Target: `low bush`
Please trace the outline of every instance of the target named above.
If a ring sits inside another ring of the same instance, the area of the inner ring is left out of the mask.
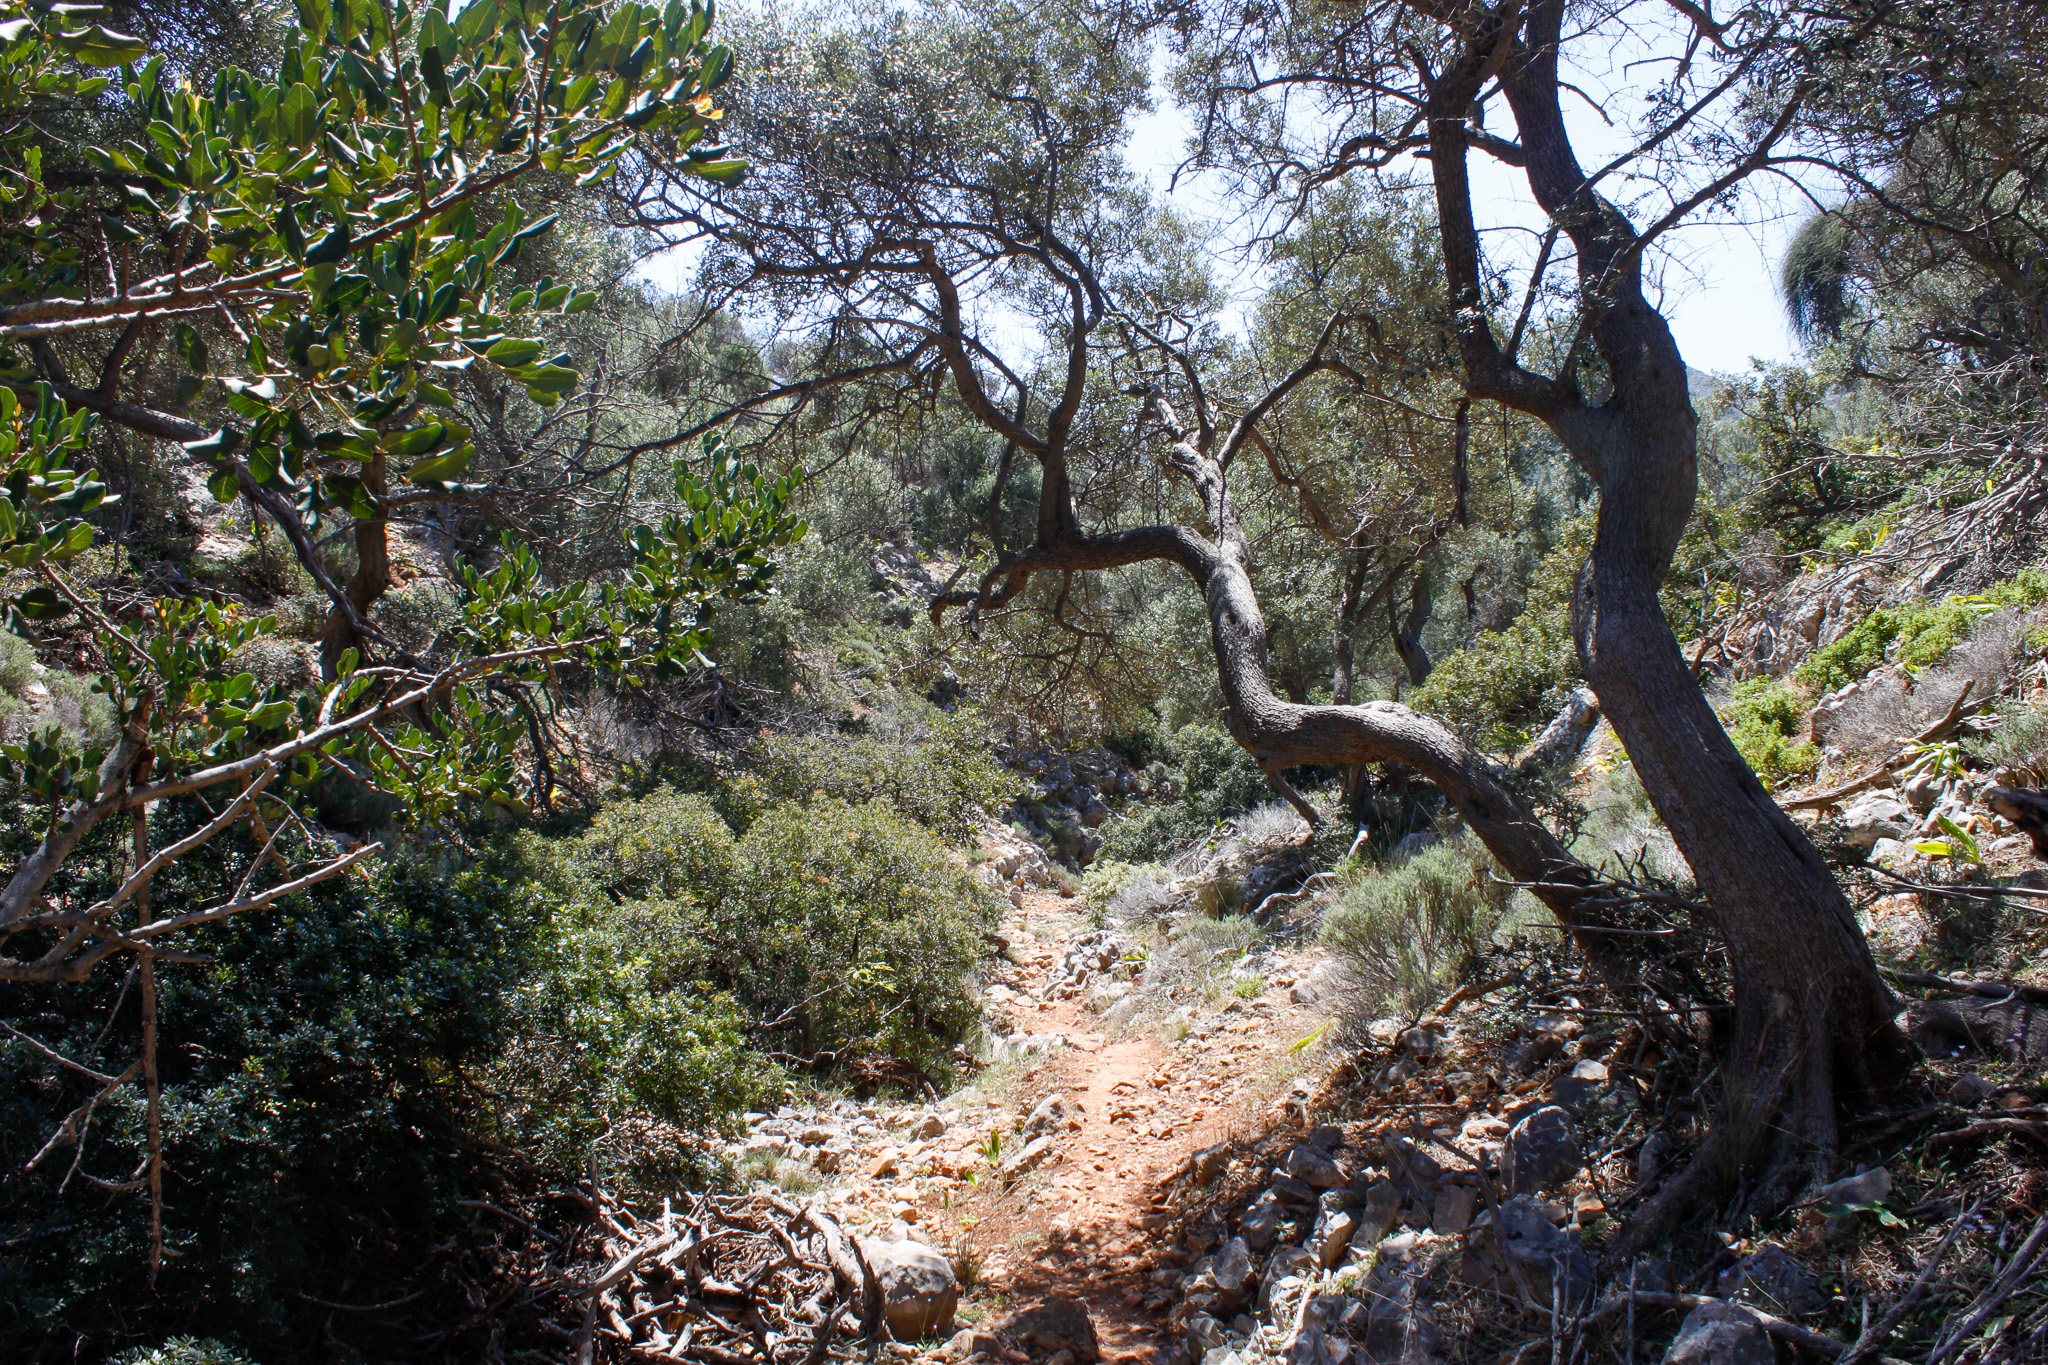
[[[2024,701],[2007,702],[1998,709],[1996,727],[1988,734],[1965,741],[1966,750],[1992,769],[2014,768],[2027,775],[2029,786],[2048,781],[2048,711]]]
[[[669,992],[681,998],[656,1017],[635,1004],[630,1013],[654,1030],[687,1036],[716,1055],[729,1028],[725,1000],[745,1018],[747,1033],[788,1060],[826,1070],[863,1053],[895,1054],[943,1079],[952,1045],[969,1039],[979,1019],[973,982],[998,902],[937,837],[882,798],[856,804],[832,797],[773,805],[736,837],[705,796],[665,789],[603,811],[586,834],[564,844],[528,843],[544,882],[573,905],[603,951],[621,952],[654,1000]]]
[[[905,702],[903,712],[865,737],[827,734],[773,736],[761,742],[753,767],[761,806],[826,796],[855,804],[884,797],[904,815],[950,838],[963,838],[979,827],[979,812],[999,810],[1015,790],[1018,781],[991,758],[986,738],[969,718],[951,715],[923,703]],[[756,812],[737,811],[743,824]]]
[[[1426,1005],[1475,950],[1490,939],[1506,911],[1512,889],[1489,875],[1491,860],[1476,840],[1458,834],[1397,866],[1384,869],[1355,866],[1324,912],[1320,937],[1344,967],[1356,994],[1350,1006],[1361,1018],[1382,1014],[1391,1006],[1410,1013]]]
[[[1172,879],[1171,871],[1156,863],[1133,864],[1112,859],[1097,858],[1088,868],[1083,881],[1083,906],[1097,922],[1121,924],[1157,913],[1171,902],[1164,889]]]
[[[1804,724],[1807,708],[1804,698],[1781,681],[1761,676],[1736,684],[1723,710],[1723,723],[1732,741],[1767,788],[1774,788],[1794,777],[1811,772],[1819,765],[1820,751],[1814,744],[1794,738]]]
[[[861,1052],[885,1052],[904,1058],[941,1080],[950,1076],[949,1048],[970,1037],[978,1020],[976,972],[983,955],[983,934],[996,923],[997,899],[929,832],[904,820],[884,801],[855,805],[829,798],[804,807],[782,806],[756,822],[737,845],[739,871],[728,898],[700,906],[694,922],[737,997],[799,1057],[844,1059]]]

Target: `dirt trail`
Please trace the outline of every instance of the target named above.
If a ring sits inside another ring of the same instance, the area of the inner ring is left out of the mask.
[[[1163,1233],[1168,1190],[1193,1153],[1273,1124],[1302,1055],[1293,1046],[1322,1025],[1316,1011],[1288,1001],[1291,973],[1278,974],[1256,995],[1196,1002],[1184,1034],[1152,1015],[1118,1035],[1104,1036],[1101,1018],[1081,999],[1045,1000],[1044,989],[1067,938],[1089,931],[1075,903],[1048,892],[1030,895],[1005,926],[1017,964],[990,974],[992,993],[1011,1008],[1020,1031],[1067,1034],[1074,1045],[1040,1062],[1019,1076],[1011,1106],[1021,1116],[1046,1094],[1062,1093],[1073,1111],[1051,1161],[1006,1189],[993,1180],[940,1216],[979,1260],[981,1272],[966,1301],[989,1317],[1054,1296],[1072,1296],[1088,1305],[1105,1361],[1151,1361],[1166,1345],[1164,1316],[1172,1297],[1149,1276],[1184,1259]]]

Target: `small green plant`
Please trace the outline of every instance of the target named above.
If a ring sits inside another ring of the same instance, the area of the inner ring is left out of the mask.
[[[1931,857],[1947,859],[1958,863],[1966,861],[1980,867],[1985,863],[1978,843],[1972,835],[1945,815],[1938,815],[1936,823],[1946,838],[1916,841],[1913,846],[1919,851]]]
[[[1794,738],[1804,721],[1806,706],[1800,695],[1781,682],[1767,678],[1753,678],[1735,685],[1723,720],[1732,741],[1768,789],[1817,768],[1821,754],[1816,745]]]
[[[161,1346],[139,1349],[125,1353],[118,1358],[118,1365],[252,1365],[248,1357],[211,1338],[176,1337],[166,1341]]]
[[[1266,987],[1265,977],[1256,975],[1241,979],[1232,987],[1232,991],[1238,998],[1248,1000],[1256,998],[1263,993]]]
[[[1901,752],[1904,762],[1895,769],[1895,775],[1901,782],[1925,777],[1940,781],[1961,777],[1965,772],[1963,747],[1960,741],[1907,744]]]
[[[992,1171],[999,1169],[1002,1161],[1003,1143],[1001,1129],[992,1126],[978,1148],[983,1163]]]

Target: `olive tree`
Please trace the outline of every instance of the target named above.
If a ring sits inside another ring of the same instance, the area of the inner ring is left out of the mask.
[[[1694,505],[1698,448],[1683,356],[1648,290],[1651,255],[1666,234],[1782,155],[1810,87],[1782,52],[1794,18],[1755,8],[1722,25],[1689,5],[1634,6],[1596,21],[1564,5],[1387,3],[1183,13],[1183,92],[1211,105],[1201,154],[1282,219],[1336,180],[1421,173],[1433,202],[1440,324],[1463,401],[1518,413],[1546,427],[1599,491],[1598,534],[1572,605],[1580,665],[1696,876],[1704,903],[1662,901],[1718,931],[1734,982],[1727,1115],[1690,1169],[1660,1190],[1632,1235],[1646,1237],[1730,1170],[1764,1159],[1766,1201],[1787,1199],[1834,1161],[1838,1104],[1898,1077],[1908,1054],[1848,902],[1804,834],[1772,800],[1722,729],[1663,615],[1658,594]],[[1294,765],[1405,762],[1434,783],[1510,874],[1540,897],[1616,984],[1686,974],[1628,916],[1665,893],[1613,885],[1573,860],[1496,766],[1440,722],[1391,703],[1314,706],[1275,694],[1252,547],[1236,489],[1273,419],[1311,379],[1330,374],[1379,320],[1335,311],[1292,353],[1229,369],[1212,315],[1139,249],[1148,209],[1117,156],[1125,117],[1146,99],[1143,66],[1110,25],[1007,11],[970,25],[941,10],[934,19],[796,36],[767,24],[748,34],[758,76],[733,107],[757,167],[747,187],[699,195],[671,219],[717,238],[704,288],[749,294],[815,336],[884,353],[866,372],[911,393],[941,385],[1040,474],[1037,524],[1029,544],[994,544],[975,578],[941,595],[934,609],[985,617],[1043,593],[1063,604],[1074,579],[1149,562],[1174,567],[1203,597],[1228,729],[1275,778]],[[1626,154],[1586,168],[1563,119],[1567,49],[1608,43],[1629,26],[1668,57],[1669,79],[1637,109]],[[1487,256],[1469,162],[1478,154],[1512,166],[1550,220],[1519,291]]]

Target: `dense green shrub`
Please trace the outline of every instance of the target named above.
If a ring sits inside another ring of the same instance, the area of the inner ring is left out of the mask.
[[[666,1027],[695,1033],[701,1047],[714,1031],[706,1002],[729,997],[757,1036],[787,1058],[827,1066],[862,1053],[887,1052],[943,1074],[951,1045],[969,1038],[978,1020],[973,978],[998,907],[995,898],[931,831],[903,817],[887,799],[854,804],[829,796],[806,803],[790,800],[769,806],[736,839],[705,796],[665,790],[610,808],[578,840],[562,845],[529,844],[552,890],[582,905],[579,922],[615,936],[649,991],[674,993],[696,1002],[694,1016],[670,1015]]]
[[[486,871],[447,873],[418,856],[371,863],[365,875],[332,880],[265,913],[226,920],[200,935],[209,963],[159,965],[166,1179],[165,1262],[156,1295],[144,1295],[148,1216],[140,1194],[110,1195],[85,1177],[121,1183],[136,1171],[144,1145],[144,1095],[131,1085],[102,1102],[83,1153],[62,1147],[32,1172],[25,1164],[89,1092],[82,1080],[11,1036],[0,1040],[0,1228],[0,1357],[28,1361],[84,1343],[91,1353],[184,1330],[207,1331],[268,1360],[298,1353],[284,1343],[318,1338],[321,1313],[298,1294],[332,1295],[338,1276],[364,1297],[438,1290],[436,1246],[483,1235],[459,1200],[492,1194],[472,1133],[482,1099],[471,1081],[505,1042],[509,1003],[537,929],[519,898]],[[57,1050],[104,1071],[119,1072],[136,1053],[138,992],[114,973],[80,985],[7,988],[0,1015]],[[231,891],[252,849],[222,838],[211,857],[173,863],[152,886],[158,914],[209,904]],[[118,863],[111,839],[99,838],[66,864],[70,877],[105,877]],[[169,808],[155,820],[158,843],[190,828],[193,811]],[[163,1359],[199,1358],[180,1345]],[[90,880],[63,889],[91,895]]]
[[[1910,672],[1940,661],[1954,647],[1969,636],[1980,618],[2003,607],[2034,606],[2048,600],[2048,571],[2030,567],[1976,595],[1948,597],[1940,601],[1876,608],[1828,645],[1817,650],[1795,670],[1799,679],[1818,691],[1832,691],[1863,677],[1889,657]]]
[[[731,997],[702,987],[702,954],[686,915],[672,905],[582,897],[555,906],[510,1013],[508,1042],[489,1070],[489,1087],[499,1098],[489,1117],[498,1140],[557,1173],[573,1172],[603,1135],[655,1121],[682,1136],[689,1148],[708,1130],[719,1129],[781,1085],[781,1072],[750,1045],[745,1016]],[[641,1184],[686,1170],[650,1170],[648,1158],[701,1162],[702,1152],[670,1153],[663,1144],[649,1143],[649,1152],[620,1174]]]
[[[1344,869],[1347,880],[1323,915],[1321,938],[1343,965],[1358,993],[1353,1006],[1369,1018],[1392,1006],[1411,1013],[1425,1005],[1472,952],[1491,937],[1506,911],[1512,889],[1489,873],[1492,861],[1477,841],[1456,835],[1397,866],[1384,869],[1356,863]]]
[[[739,872],[729,897],[700,907],[694,923],[736,994],[793,1045],[786,1049],[803,1057],[876,1051],[901,1056],[940,1076],[949,1074],[948,1048],[970,1036],[978,1020],[976,973],[983,954],[982,934],[995,923],[997,900],[932,834],[904,820],[881,800],[855,806],[829,797],[805,807],[784,805],[752,825],[738,845]]]
[[[990,757],[987,740],[970,718],[951,715],[922,703],[906,702],[886,732],[857,737],[838,734],[779,735],[762,740],[753,768],[762,803],[799,802],[823,795],[855,804],[884,797],[904,815],[951,838],[963,838],[979,827],[979,812],[1001,809],[1018,782]]]
[[[1737,683],[1723,712],[1724,726],[1740,752],[1767,787],[1776,787],[1792,777],[1813,771],[1821,755],[1815,744],[1795,739],[1804,722],[1808,706],[1802,696],[1780,681],[1764,676]]]

